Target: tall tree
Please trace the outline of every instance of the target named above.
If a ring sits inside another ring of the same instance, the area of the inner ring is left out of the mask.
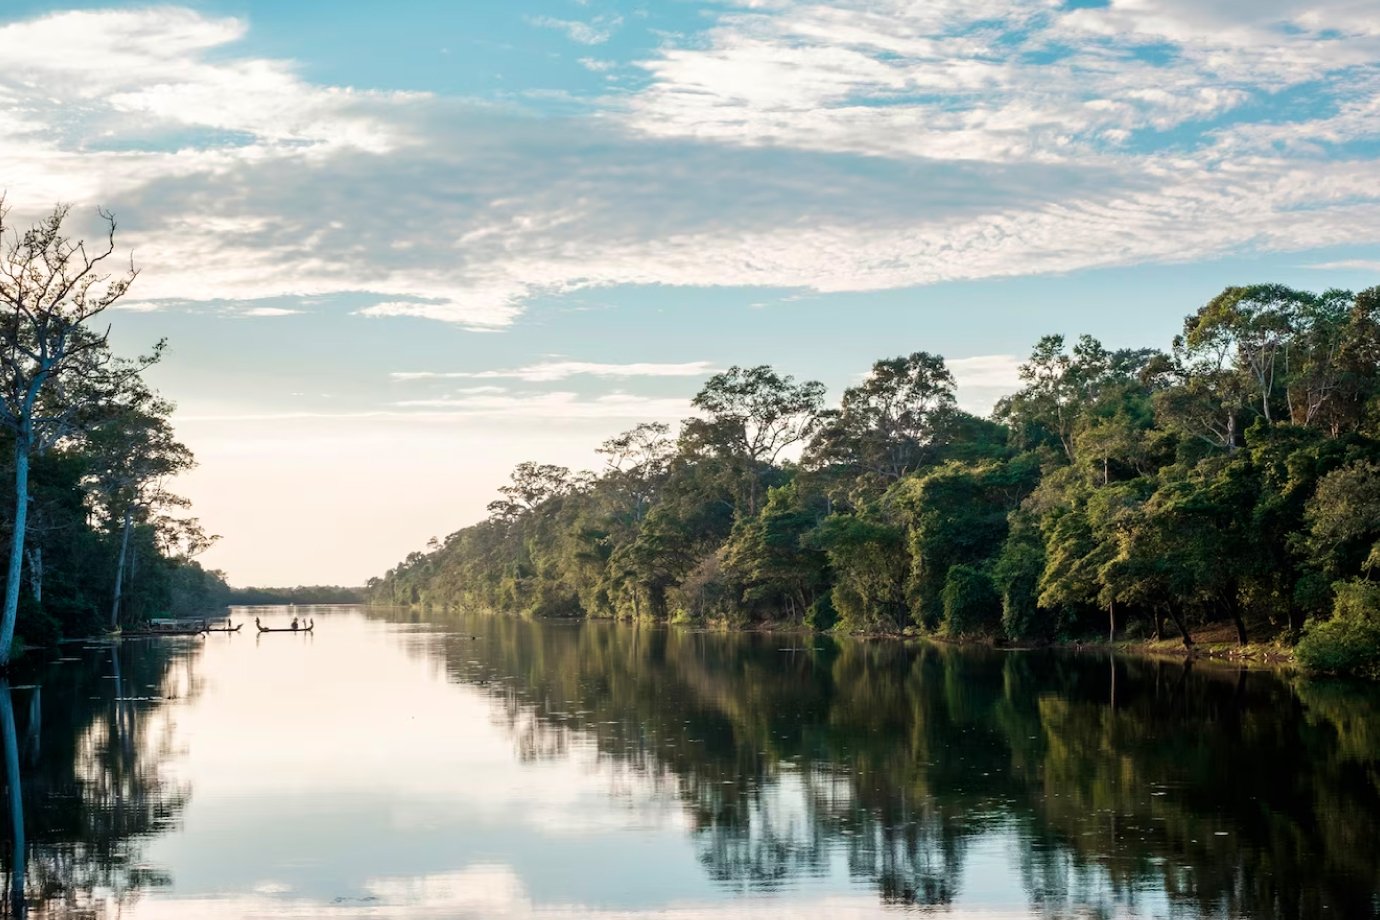
[[[816,381],[797,382],[789,375],[781,375],[767,365],[750,368],[733,367],[710,378],[691,402],[704,416],[687,420],[682,432],[682,446],[688,453],[726,460],[737,474],[741,499],[748,514],[757,512],[761,490],[759,468],[775,465],[786,450],[808,438],[817,425],[823,406],[824,385]]]
[[[528,461],[520,464],[512,473],[510,483],[499,488],[503,498],[490,503],[488,507],[491,519],[511,522],[524,514],[532,511],[549,500],[567,495],[573,487],[571,471],[566,467],[550,464],[542,464]]]
[[[0,624],[0,667],[10,660],[19,596],[27,525],[30,458],[72,432],[82,409],[108,398],[157,357],[161,342],[152,356],[135,363],[115,359],[108,346],[106,334],[90,328],[91,321],[126,294],[137,273],[133,266],[114,274],[105,274],[107,261],[115,250],[115,219],[107,212],[100,212],[107,229],[102,245],[92,255],[82,241],[72,241],[62,230],[69,211],[63,206],[22,234],[7,225],[8,211],[0,206],[0,239],[4,240],[0,261],[0,424],[14,433],[15,499],[11,544]]]
[[[190,449],[176,440],[168,417],[174,407],[141,385],[131,385],[118,401],[98,407],[97,419],[89,423],[85,438],[85,453],[91,465],[88,477],[94,502],[112,531],[118,534],[118,551],[110,615],[110,628],[118,627],[131,538],[135,524],[165,508],[182,505],[184,501],[167,490],[167,480],[195,465]],[[180,544],[187,522],[155,515],[154,519]]]
[[[810,446],[811,459],[818,464],[841,464],[857,475],[876,477],[886,486],[919,467],[947,419],[955,412],[955,382],[941,357],[920,351],[910,355],[877,361],[863,384],[845,389],[840,408],[825,413]]]

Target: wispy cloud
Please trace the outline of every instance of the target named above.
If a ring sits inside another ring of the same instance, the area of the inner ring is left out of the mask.
[[[655,398],[626,394],[610,394],[587,399],[573,392],[556,391],[529,395],[498,395],[482,394],[456,395],[442,398],[399,401],[394,405],[406,409],[443,410],[457,416],[497,416],[507,419],[657,419],[672,420],[684,418],[694,413],[688,399]]]
[[[1333,271],[1359,271],[1380,273],[1380,260],[1354,259],[1340,260],[1306,264],[1302,267],[1309,269]]]
[[[238,315],[248,317],[262,317],[266,318],[279,317],[302,314],[304,311],[295,309],[274,307],[253,307],[245,310]]]
[[[394,380],[405,381],[440,379],[511,379],[529,382],[550,382],[563,380],[575,376],[590,376],[607,378],[656,377],[698,377],[714,373],[719,370],[706,361],[678,363],[605,363],[574,361],[549,361],[512,369],[497,370],[437,372],[395,372],[390,375]]]
[[[628,101],[629,123],[648,134],[938,159],[1063,160],[1145,146],[1182,148],[1213,140],[1199,128],[1186,137],[1168,135],[1181,126],[1224,118],[1252,103],[1268,105],[1271,95],[1333,77],[1321,92],[1343,104],[1374,94],[1356,82],[1374,69],[1380,50],[1380,17],[1349,0],[1280,0],[1271,3],[1146,0],[1073,10],[1054,2],[935,0],[920,5],[897,0],[784,1],[730,5],[705,37],[667,46],[640,63],[652,83]],[[1294,118],[1265,122],[1299,135]],[[1351,119],[1352,129],[1373,134],[1377,126]]]
[[[526,21],[537,27],[555,29],[564,32],[572,41],[587,45],[598,45],[607,42],[622,23],[622,18],[618,16],[601,16],[589,21],[567,20],[546,16],[528,16]]]

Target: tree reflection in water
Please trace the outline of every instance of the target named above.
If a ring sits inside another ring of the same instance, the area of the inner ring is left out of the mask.
[[[453,679],[486,688],[527,758],[562,757],[573,744],[595,744],[601,755],[673,786],[692,820],[701,859],[712,879],[739,889],[772,889],[798,876],[823,873],[832,854],[842,853],[853,877],[870,882],[888,903],[938,906],[1002,880],[982,878],[969,853],[980,839],[1010,842],[1029,905],[1048,917],[1114,916],[1131,909],[1178,917],[1323,918],[1377,916],[1380,869],[1380,702],[1373,689],[1304,682],[1208,664],[793,637],[666,631],[601,624],[556,625],[478,616],[458,618],[458,628],[434,646]]]
[[[191,790],[167,777],[166,768],[173,753],[173,719],[165,700],[188,697],[200,690],[192,668],[198,645],[160,641],[126,641],[84,650],[82,659],[60,661],[38,676],[34,688],[0,690],[0,728],[5,732],[9,840],[5,868],[10,890],[21,886],[23,898],[9,898],[3,915],[33,917],[90,915],[131,902],[143,888],[167,884],[167,877],[141,863],[141,841],[175,824]],[[11,741],[23,738],[13,749],[25,756],[9,759]],[[12,828],[27,830],[27,847]]]

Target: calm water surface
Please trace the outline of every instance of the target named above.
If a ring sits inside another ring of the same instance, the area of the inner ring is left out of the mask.
[[[867,918],[916,913],[957,918],[1364,918],[1380,916],[1380,699],[1366,688],[1284,680],[1272,674],[1085,655],[1021,653],[774,636],[740,636],[459,616],[429,622],[402,611],[315,608],[315,635],[223,635],[67,647],[66,657],[0,693],[9,782],[5,884],[21,882],[29,916],[153,918],[327,917],[516,918]],[[22,875],[13,842],[15,790],[22,801]],[[291,612],[272,608],[235,617],[284,624]]]

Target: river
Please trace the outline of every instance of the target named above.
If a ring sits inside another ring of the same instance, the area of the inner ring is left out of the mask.
[[[1010,918],[1360,918],[1380,916],[1380,697],[1373,689],[1200,663],[757,634],[740,635],[463,615],[429,618],[403,610],[349,608],[236,610],[235,619],[283,626],[294,611],[315,619],[313,634],[236,634],[65,646],[63,655],[1,690],[9,809],[3,865],[10,915],[157,918],[770,918],[871,918],[913,913],[967,920]],[[22,807],[22,861],[15,857],[15,791]]]

